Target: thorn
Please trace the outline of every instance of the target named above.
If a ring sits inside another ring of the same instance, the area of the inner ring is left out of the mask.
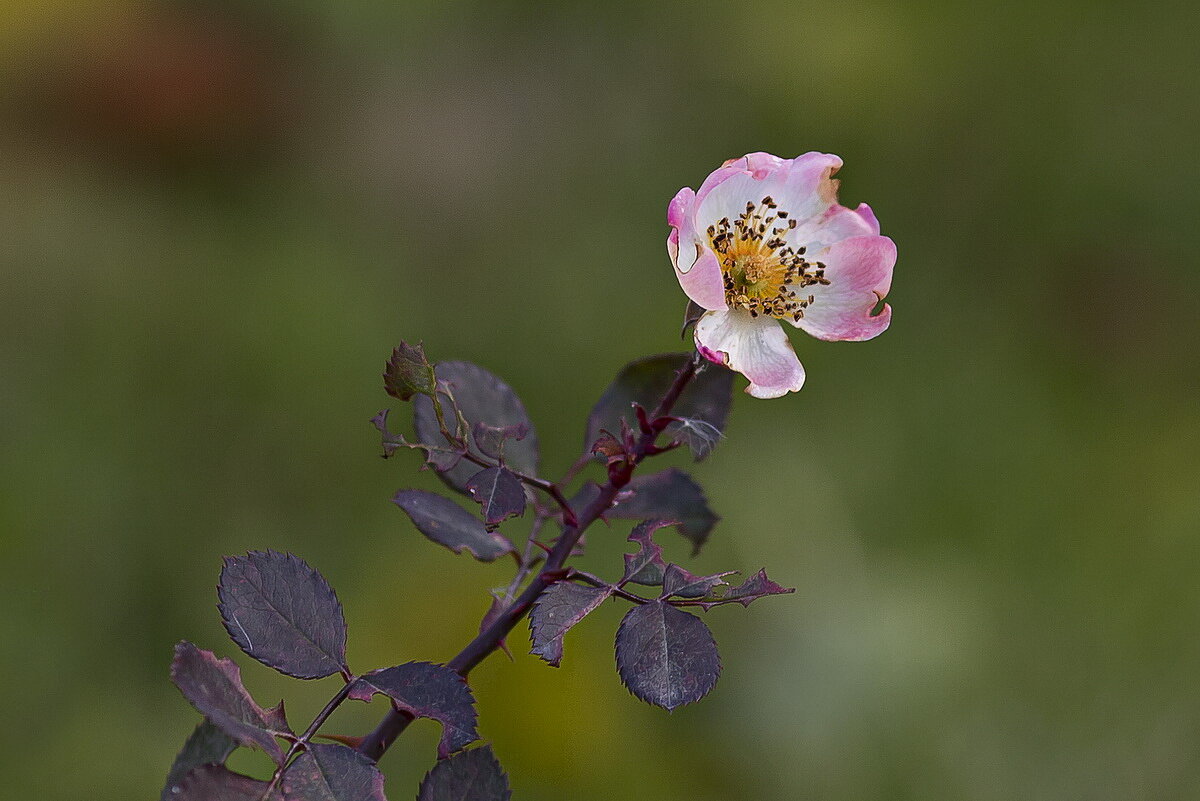
[[[318,733],[316,737],[329,740],[340,743],[349,747],[356,749],[360,746],[364,739],[363,737],[346,735],[330,734],[324,734]]]

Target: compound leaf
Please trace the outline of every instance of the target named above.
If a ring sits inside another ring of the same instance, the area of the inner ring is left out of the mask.
[[[707,609],[713,606],[729,603],[740,603],[745,607],[754,601],[767,596],[794,593],[795,588],[785,588],[768,578],[764,568],[756,573],[740,585],[731,588],[722,595],[707,599],[698,605]]]

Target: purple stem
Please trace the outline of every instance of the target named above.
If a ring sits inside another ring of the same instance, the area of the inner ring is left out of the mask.
[[[302,749],[306,749],[311,739],[330,716],[347,698],[354,682],[348,678],[346,683],[317,716],[303,734],[293,742],[283,761],[274,772],[269,785],[264,793],[263,798],[271,798],[273,790],[277,787],[285,769],[295,755]]]
[[[465,677],[477,665],[498,648],[507,635],[526,614],[541,594],[562,576],[563,568],[584,530],[607,511],[622,488],[628,484],[635,467],[651,452],[658,432],[646,432],[640,437],[624,469],[610,470],[610,477],[593,501],[578,514],[575,521],[564,520],[564,530],[540,570],[517,599],[446,665]],[[375,729],[364,739],[357,750],[376,762],[414,718],[409,713],[393,708]],[[697,353],[678,373],[651,416],[651,421],[668,415],[682,392],[694,377],[701,362]]]

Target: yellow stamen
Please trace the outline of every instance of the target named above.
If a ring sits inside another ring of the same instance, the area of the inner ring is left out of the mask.
[[[824,275],[826,267],[822,262],[810,262],[804,259],[805,248],[788,246],[784,236],[798,224],[768,196],[763,198],[760,204],[747,203],[746,210],[731,223],[728,217],[707,228],[711,248],[721,261],[727,303],[732,307],[748,310],[752,316],[763,314],[778,318],[790,317],[797,321],[803,317],[804,311],[814,300],[813,295],[798,299],[796,290],[815,285],[829,285]]]

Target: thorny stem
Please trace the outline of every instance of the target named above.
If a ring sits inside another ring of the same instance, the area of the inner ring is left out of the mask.
[[[563,576],[563,567],[585,529],[609,509],[621,489],[629,483],[635,468],[652,450],[658,432],[648,431],[641,435],[623,469],[610,470],[610,477],[590,504],[571,519],[564,513],[564,529],[540,570],[516,600],[446,665],[466,678],[472,669],[497,649],[506,636],[525,615],[544,591]],[[414,718],[409,713],[393,708],[373,731],[365,737],[357,750],[376,762]],[[694,353],[688,363],[681,369],[653,412],[650,419],[657,419],[668,415],[681,394],[694,377],[702,362],[699,354]],[[559,501],[564,510],[569,509],[563,501]],[[562,497],[559,491],[556,501]]]
[[[538,537],[547,517],[539,513],[535,518],[530,530],[523,553],[520,559],[518,570],[512,581],[503,594],[506,600],[511,599],[529,574],[536,563],[535,556]]]
[[[299,751],[305,748],[311,739],[330,716],[347,698],[353,684],[353,680],[347,679],[346,683],[315,718],[303,734],[293,742],[282,762],[276,769],[269,784],[262,797],[271,799],[273,791],[278,784],[285,768]]]

